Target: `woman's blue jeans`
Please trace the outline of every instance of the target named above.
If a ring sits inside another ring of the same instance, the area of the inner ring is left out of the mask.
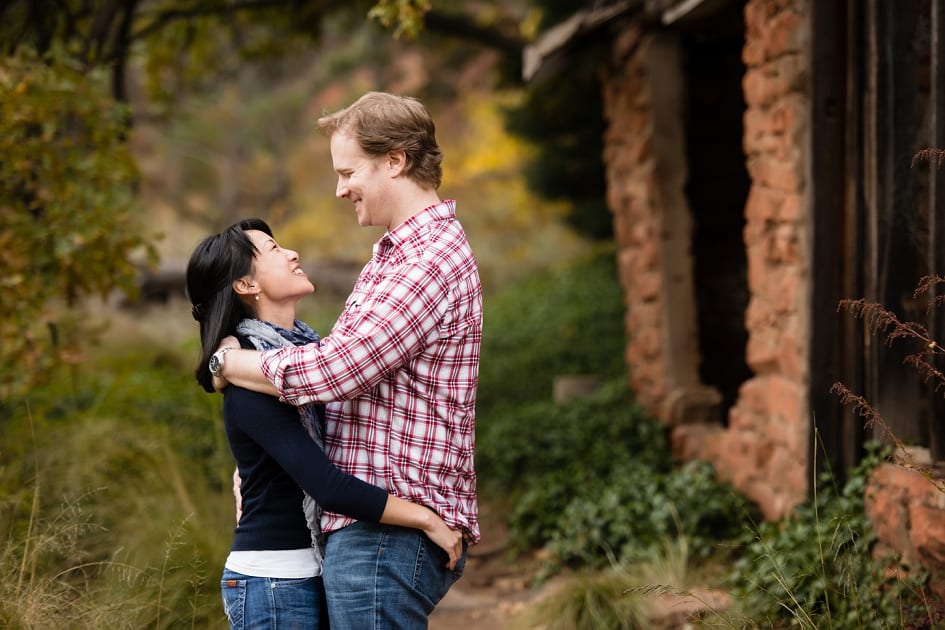
[[[298,578],[272,578],[248,576],[224,569],[221,581],[222,598],[226,614],[232,630],[297,629],[312,630],[329,627],[322,577]]]
[[[465,544],[463,555],[453,572],[447,569],[448,555],[419,530],[359,521],[332,533],[328,536],[323,575],[332,630],[427,629],[428,616],[453,584],[462,574],[466,562]]]

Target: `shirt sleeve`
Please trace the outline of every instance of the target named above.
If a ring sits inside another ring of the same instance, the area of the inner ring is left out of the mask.
[[[438,326],[448,306],[448,292],[443,273],[433,264],[422,261],[398,267],[388,274],[360,303],[350,300],[342,317],[345,321],[317,344],[282,348],[262,353],[262,370],[280,392],[281,400],[294,405],[352,399],[371,389],[391,371],[398,368],[438,338]]]
[[[273,397],[230,385],[224,392],[224,414],[257,443],[288,473],[291,478],[323,508],[361,520],[379,522],[388,498],[386,491],[339,470],[328,458],[324,450],[311,439],[300,421],[298,409],[282,403]]]

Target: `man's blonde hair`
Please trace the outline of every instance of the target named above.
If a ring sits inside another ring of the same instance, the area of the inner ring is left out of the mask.
[[[355,138],[364,152],[373,157],[383,156],[392,151],[403,150],[406,155],[406,175],[423,186],[438,189],[442,179],[442,154],[435,137],[435,125],[426,107],[418,99],[381,92],[368,92],[346,108],[319,118],[317,124],[320,131],[328,137],[340,132]]]

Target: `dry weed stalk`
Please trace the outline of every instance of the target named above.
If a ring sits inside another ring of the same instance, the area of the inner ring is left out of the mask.
[[[935,364],[936,357],[945,356],[945,350],[931,335],[926,327],[916,322],[902,320],[894,313],[881,304],[861,299],[840,301],[839,309],[847,310],[855,317],[862,318],[870,333],[879,336],[888,347],[898,340],[912,340],[921,343],[920,350],[905,356],[903,362],[914,367],[923,383],[932,383],[935,393],[945,388],[945,374]],[[843,405],[852,405],[855,413],[865,419],[864,426],[869,429],[879,429],[882,438],[891,442],[901,456],[900,466],[921,473],[940,490],[945,492],[945,480],[934,478],[930,468],[917,465],[910,450],[895,434],[879,412],[864,397],[854,393],[838,381],[831,388],[831,393],[838,395]],[[945,284],[945,276],[929,275],[921,279],[914,293],[915,299],[928,298],[928,314],[945,304],[945,295],[933,296],[935,285]],[[945,150],[929,150],[919,152],[916,157],[940,164],[945,162]]]
[[[912,166],[914,167],[921,162],[926,162],[935,167],[936,168],[940,168],[945,162],[945,150],[937,148],[927,148],[918,151],[913,157]]]

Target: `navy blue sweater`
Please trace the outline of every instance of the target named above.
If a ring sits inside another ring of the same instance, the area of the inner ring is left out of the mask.
[[[300,421],[298,409],[280,402],[273,397],[230,385],[224,391],[223,414],[226,433],[230,448],[236,460],[241,480],[242,514],[235,533],[232,550],[280,550],[305,548],[311,545],[310,533],[302,510],[303,487],[323,509],[345,514],[361,520],[378,522],[386,506],[387,492],[341,471],[332,464],[323,450],[311,439]]]

